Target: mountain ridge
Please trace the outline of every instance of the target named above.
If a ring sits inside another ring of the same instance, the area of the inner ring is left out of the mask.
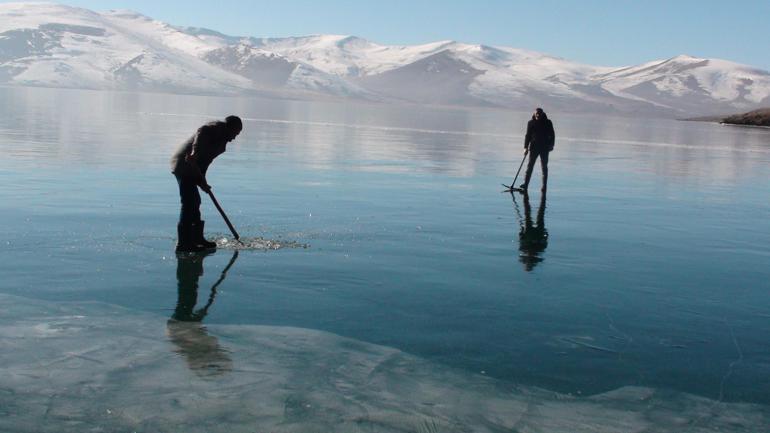
[[[525,49],[445,40],[417,45],[382,45],[354,35],[312,35],[282,38],[231,36],[208,28],[174,26],[126,9],[101,12],[53,3],[18,3],[0,3],[0,85],[16,85],[211,94],[285,94],[294,97],[354,98],[368,101],[498,107],[526,109],[541,105],[556,110],[658,116],[705,115],[734,111],[748,111],[770,105],[770,72],[724,60],[681,55],[631,66],[611,67],[588,65]]]

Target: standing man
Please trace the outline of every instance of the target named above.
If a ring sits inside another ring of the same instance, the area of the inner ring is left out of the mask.
[[[545,192],[547,188],[548,168],[548,162],[549,152],[553,150],[555,142],[555,134],[552,122],[547,117],[542,108],[537,108],[531,119],[528,123],[524,144],[525,152],[529,152],[529,157],[525,179],[525,182],[518,187],[526,193],[529,184],[534,166],[538,157],[540,158],[542,177],[542,186],[541,190]]]
[[[242,131],[242,120],[236,116],[227,116],[224,122],[216,121],[208,123],[200,127],[193,136],[183,143],[171,158],[171,167],[179,185],[179,190],[181,201],[181,208],[178,226],[178,241],[176,247],[176,252],[196,252],[216,248],[216,243],[208,241],[203,237],[204,223],[201,219],[200,206],[201,200],[198,188],[208,193],[211,189],[206,180],[206,173],[209,166],[216,157],[226,151],[226,144],[234,139]]]

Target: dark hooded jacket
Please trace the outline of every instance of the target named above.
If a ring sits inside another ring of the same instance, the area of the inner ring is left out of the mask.
[[[539,152],[546,151],[552,151],[555,143],[555,134],[552,122],[547,117],[543,112],[539,120],[537,120],[533,117],[527,124],[527,131],[525,137],[524,148],[529,147],[531,151],[535,151]]]
[[[202,174],[205,175],[208,167],[214,159],[225,151],[230,132],[226,123],[219,121],[214,121],[201,126],[192,137],[185,141],[177,150],[171,158],[171,168],[173,173],[179,176],[193,175],[193,170],[185,160],[185,156],[194,153],[196,157],[197,164]]]

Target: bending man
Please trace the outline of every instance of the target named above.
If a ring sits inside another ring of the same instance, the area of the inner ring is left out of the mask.
[[[171,160],[172,172],[178,181],[181,204],[181,208],[178,226],[178,241],[176,247],[176,252],[193,252],[216,248],[216,243],[207,241],[203,235],[204,223],[201,219],[200,206],[201,200],[198,188],[208,193],[211,189],[206,180],[206,173],[209,166],[216,157],[226,151],[226,144],[234,139],[242,131],[242,123],[240,118],[236,116],[229,116],[223,121],[214,121],[201,126],[191,138],[184,142],[174,154]]]
[[[542,108],[537,108],[530,121],[528,122],[524,145],[525,151],[529,151],[529,156],[526,174],[524,183],[518,187],[525,191],[527,190],[535,163],[538,157],[540,158],[542,177],[542,186],[541,190],[545,191],[547,187],[548,169],[548,162],[549,152],[553,150],[555,142],[555,134],[552,122],[547,117]]]

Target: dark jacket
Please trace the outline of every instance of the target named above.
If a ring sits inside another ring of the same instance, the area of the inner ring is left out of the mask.
[[[202,174],[205,175],[208,167],[217,156],[225,152],[229,134],[228,128],[225,122],[218,121],[214,121],[201,126],[194,135],[184,142],[177,150],[171,158],[171,168],[173,173],[179,176],[194,175],[192,169],[186,161],[184,156],[194,153],[196,157],[197,164]]]
[[[524,145],[525,149],[529,147],[531,151],[552,151],[555,143],[555,134],[552,122],[548,118],[537,120],[533,119],[528,122]]]

